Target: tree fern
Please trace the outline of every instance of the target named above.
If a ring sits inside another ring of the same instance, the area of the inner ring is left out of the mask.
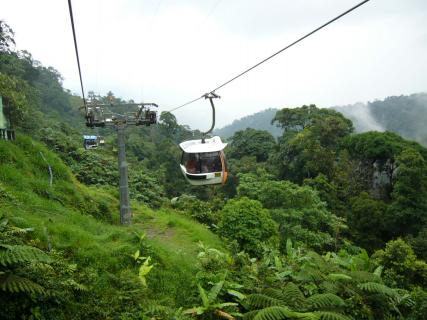
[[[352,320],[349,317],[339,313],[328,311],[317,311],[319,312],[314,312],[319,318],[317,319],[324,320]]]
[[[371,293],[373,293],[382,294],[390,297],[394,297],[398,295],[396,291],[382,284],[374,282],[366,282],[368,283],[364,283],[358,284],[358,287],[364,291]]]
[[[265,308],[259,311],[252,319],[255,320],[271,320],[294,319],[317,320],[321,317],[313,313],[305,313],[295,312],[285,307],[277,306],[273,306],[271,307]],[[248,318],[243,318],[246,319]]]
[[[33,261],[44,262],[49,263],[50,259],[46,253],[37,248],[25,245],[14,245],[0,244],[0,264],[4,266],[8,266],[10,265]]]
[[[291,282],[287,283],[283,290],[283,299],[286,303],[286,305],[294,307],[303,305],[305,301],[305,298],[298,286]]]
[[[0,274],[0,289],[7,292],[14,293],[18,293],[23,292],[21,293],[35,294],[35,293],[44,295],[46,293],[45,289],[38,284],[26,278],[21,277],[10,273],[5,272],[2,274]]]
[[[354,279],[350,276],[342,273],[331,273],[327,275],[327,277],[328,279],[335,282],[336,281],[350,281]]]
[[[288,283],[281,291],[277,289],[265,289],[262,294],[255,294],[249,295],[247,300],[249,307],[261,309],[262,310],[252,310],[244,315],[244,319],[253,320],[299,319],[318,319],[333,320],[334,315],[340,316],[337,310],[345,306],[345,302],[339,297],[333,294],[316,294],[306,299],[298,286],[293,283]],[[343,315],[343,318],[337,318],[338,320],[343,319],[349,319]],[[307,312],[307,310],[316,310],[313,312]],[[328,310],[326,311],[318,311],[320,310]]]
[[[360,283],[367,282],[375,282],[379,283],[382,282],[381,277],[378,275],[377,274],[365,271],[352,271],[354,272],[350,272],[349,274],[355,281]]]
[[[295,276],[295,279],[302,282],[320,282],[324,280],[326,276],[319,269],[314,266],[308,265],[304,265],[301,269],[299,273]]]
[[[316,294],[308,298],[307,299],[307,303],[310,307],[310,309],[316,309],[314,310],[325,309],[331,309],[335,308],[344,307],[346,302],[336,295],[330,293],[326,293],[324,294]]]
[[[267,288],[262,291],[265,295],[266,295],[272,298],[279,299],[277,300],[282,300],[284,299],[283,292],[282,290],[274,288]]]
[[[208,299],[211,303],[212,302],[216,300],[218,295],[222,289],[224,284],[224,281],[219,281],[218,283],[214,284],[214,285],[211,289],[208,294]]]
[[[247,302],[251,308],[265,308],[273,306],[284,306],[286,305],[284,301],[283,300],[274,298],[269,296],[265,294],[252,294],[247,297]]]
[[[250,311],[244,314],[243,317],[244,320],[253,320],[255,316],[259,313],[260,310],[253,310],[251,311]]]

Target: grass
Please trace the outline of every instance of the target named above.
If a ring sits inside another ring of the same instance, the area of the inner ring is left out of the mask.
[[[104,297],[109,296],[112,301],[126,286],[126,282],[138,282],[136,264],[131,255],[139,249],[142,255],[151,256],[154,267],[148,278],[148,288],[143,292],[147,298],[162,301],[167,300],[169,305],[188,306],[192,303],[191,297],[198,293],[195,290],[194,275],[198,272],[197,262],[198,244],[201,240],[206,246],[224,249],[220,239],[203,226],[169,209],[154,211],[144,206],[133,203],[133,224],[129,227],[118,225],[118,200],[107,190],[88,187],[79,183],[72,174],[70,170],[56,155],[41,144],[33,142],[29,137],[19,136],[16,142],[0,141],[0,213],[5,215],[17,226],[34,228],[33,237],[37,246],[43,249],[51,247],[65,256],[67,260],[78,265],[78,270],[93,292]],[[46,163],[40,155],[41,151],[54,172],[53,186],[49,186],[49,176]],[[144,233],[146,237],[141,243],[138,236]]]

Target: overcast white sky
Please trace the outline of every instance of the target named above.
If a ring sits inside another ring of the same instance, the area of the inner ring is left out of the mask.
[[[167,110],[202,95],[340,13],[357,4],[359,0],[110,0],[72,0],[85,88],[103,94],[110,90],[124,99],[158,103],[162,110]],[[235,119],[271,107],[294,107],[313,102],[322,107],[370,101],[388,96],[427,91],[427,0],[372,0],[359,9],[217,92],[223,97],[217,102],[217,126],[221,127]],[[64,86],[73,92],[80,93],[68,9],[67,0],[0,0],[0,17],[14,29],[18,49],[26,49],[45,65],[55,67],[64,77]],[[210,108],[207,101],[200,101],[174,112],[179,121],[203,130],[209,126]]]

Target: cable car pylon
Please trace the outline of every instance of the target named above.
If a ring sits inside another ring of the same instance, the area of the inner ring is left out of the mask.
[[[126,225],[130,225],[132,216],[130,202],[128,180],[128,164],[126,159],[125,132],[126,127],[132,125],[138,126],[142,125],[149,126],[157,123],[157,111],[149,109],[152,107],[159,107],[154,103],[123,103],[115,105],[112,101],[107,104],[99,103],[95,96],[91,94],[86,110],[86,125],[91,128],[98,127],[113,127],[117,130],[118,152],[119,188],[120,206],[120,223]],[[130,107],[138,107],[138,112],[128,112],[122,115],[107,110],[106,107],[115,107],[113,106]]]

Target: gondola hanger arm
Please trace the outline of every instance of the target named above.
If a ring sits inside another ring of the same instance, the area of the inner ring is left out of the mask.
[[[206,99],[209,99],[211,105],[212,111],[212,124],[209,130],[203,133],[202,142],[203,143],[205,143],[205,139],[206,135],[212,132],[215,126],[215,108],[214,104],[213,99],[218,98],[220,98],[221,97],[214,92],[209,92],[202,96],[203,97]]]

